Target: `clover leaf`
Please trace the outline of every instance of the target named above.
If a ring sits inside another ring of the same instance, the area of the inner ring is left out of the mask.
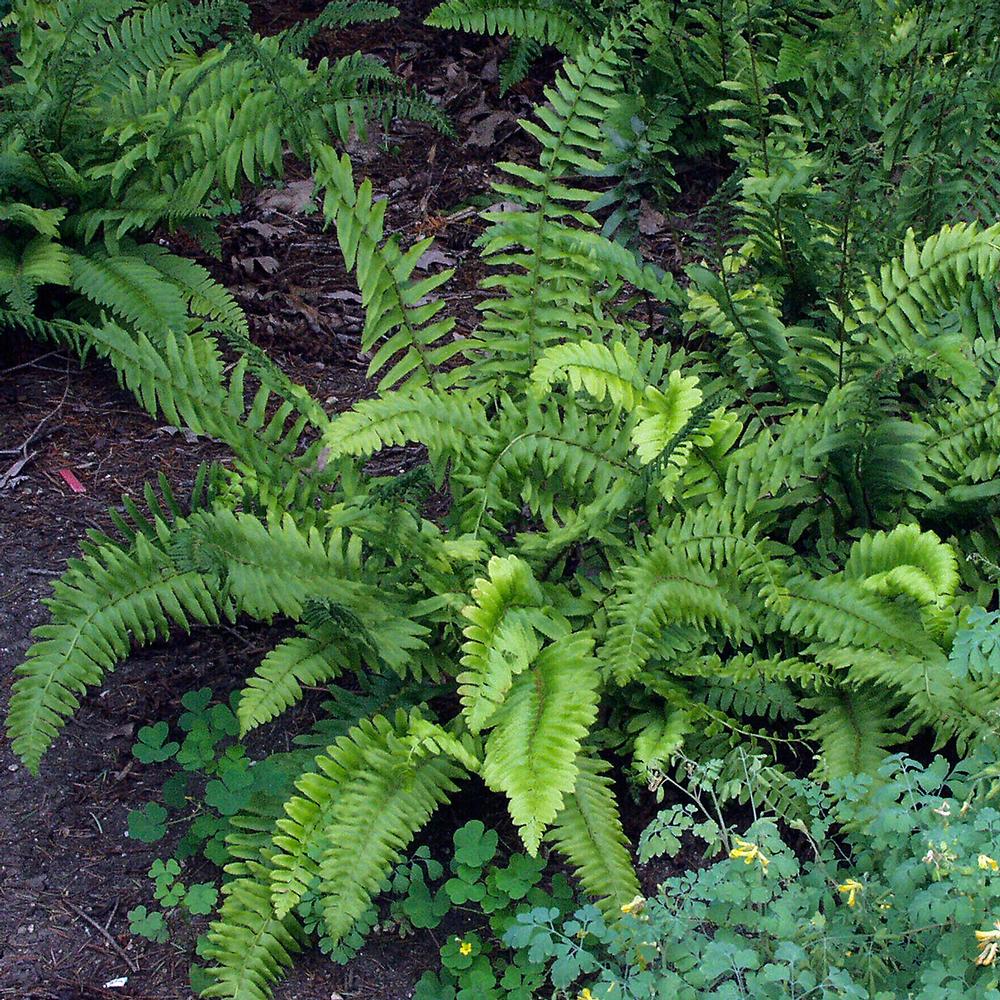
[[[157,803],[149,803],[140,810],[131,810],[128,814],[128,834],[130,838],[145,843],[153,843],[161,839],[166,833],[166,826],[167,810]]]
[[[160,763],[173,757],[181,745],[174,741],[167,742],[169,727],[167,723],[162,721],[151,726],[144,726],[138,731],[137,740],[132,749],[133,754],[141,763]]]
[[[233,815],[246,804],[253,785],[253,779],[251,775],[236,770],[228,771],[222,780],[212,780],[206,785],[204,799],[207,804],[218,810],[221,814],[226,816]]]
[[[181,729],[188,732],[192,729],[196,721],[201,721],[212,698],[212,688],[205,687],[200,689],[186,692],[181,699],[182,706],[189,710],[181,715],[178,723]]]
[[[450,907],[450,899],[442,889],[433,895],[422,878],[412,880],[407,894],[399,907],[415,928],[425,929],[437,927]]]
[[[218,890],[214,883],[195,883],[188,890],[184,902],[185,907],[194,915],[203,915],[211,913],[214,909],[218,901]]]
[[[185,896],[185,886],[180,881],[173,881],[169,882],[158,882],[154,890],[154,898],[167,908],[172,908],[178,905]]]
[[[135,934],[157,943],[165,943],[169,937],[169,932],[163,914],[159,911],[148,911],[145,906],[141,905],[127,912],[130,931]]]
[[[531,888],[540,881],[545,862],[541,857],[533,858],[523,854],[511,855],[508,866],[502,869],[496,869],[491,873],[490,878],[498,890],[506,894],[513,900],[519,900],[525,897]]]
[[[160,882],[160,880],[173,881],[180,873],[180,864],[173,858],[165,860],[161,859],[156,859],[151,866],[148,872],[149,877]]]
[[[455,905],[462,905],[470,901],[477,902],[483,899],[486,894],[486,887],[482,882],[476,881],[472,882],[459,878],[450,878],[444,885],[444,891]]]
[[[190,776],[184,771],[178,771],[165,781],[161,790],[160,796],[164,804],[175,809],[182,809],[187,803],[187,788]]]
[[[481,868],[490,862],[496,853],[498,838],[496,830],[487,831],[481,821],[475,820],[467,823],[455,832],[454,837],[455,850],[453,862],[475,868]]]

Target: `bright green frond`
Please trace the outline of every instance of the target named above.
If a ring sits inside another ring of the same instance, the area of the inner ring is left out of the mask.
[[[489,787],[508,795],[510,813],[530,854],[535,855],[545,829],[553,822],[575,784],[577,769],[575,761],[581,742],[596,718],[599,676],[591,652],[593,639],[585,635],[572,635],[555,641],[540,652],[532,667],[516,677],[506,699],[492,719],[494,727],[488,739],[482,774]]]
[[[463,616],[472,623],[463,628],[465,638],[461,662],[465,670],[457,678],[467,726],[475,734],[488,724],[506,697],[515,678],[532,664],[540,651],[541,638],[535,630],[536,623],[545,626],[544,597],[527,564],[514,556],[503,558],[494,556],[488,566],[489,579],[478,579],[470,594],[474,603],[463,609]]]
[[[490,35],[507,34],[521,40],[531,40],[540,44],[551,45],[566,53],[576,53],[583,44],[584,27],[567,6],[541,0],[520,0],[516,3],[503,2],[503,0],[448,0],[434,8],[425,20],[428,25]]]
[[[304,628],[301,635],[286,639],[266,656],[241,692],[238,711],[242,734],[273,719],[302,698],[302,685],[314,686],[335,679],[346,668],[350,666],[350,656],[342,630],[330,623],[316,628]]]
[[[855,688],[841,687],[806,700],[805,705],[820,713],[803,729],[819,742],[822,752],[819,767],[825,778],[835,778],[860,773],[875,774],[890,747],[901,742],[902,738],[896,730],[897,721],[892,700],[876,687],[863,686]]]
[[[294,915],[276,916],[272,907],[264,869],[260,864],[251,864],[249,876],[235,879],[224,886],[225,899],[219,913],[209,930],[205,957],[215,964],[207,970],[213,982],[200,996],[222,1000],[271,1000],[271,987],[292,965],[294,956],[305,942],[305,934],[300,922]]]
[[[446,801],[466,772],[449,757],[416,753],[412,742],[406,740],[406,716],[398,716],[395,727],[380,717],[357,728],[337,746],[338,762],[351,776],[338,786],[329,824],[325,828],[322,843],[324,849],[320,866],[326,933],[338,942],[365,910],[393,864],[398,861],[415,833],[421,829],[439,805]]]
[[[597,898],[599,907],[610,917],[620,914],[620,907],[639,894],[640,889],[631,860],[628,842],[623,830],[611,779],[605,775],[609,765],[597,758],[581,755],[576,761],[576,779],[572,790],[565,798],[564,806],[546,836],[572,864],[584,889]]]

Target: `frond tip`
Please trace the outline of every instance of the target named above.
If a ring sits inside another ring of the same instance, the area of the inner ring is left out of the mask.
[[[632,863],[627,839],[624,833],[610,778],[605,775],[610,766],[598,758],[582,755],[576,760],[576,779],[571,793],[566,796],[564,807],[546,836],[572,864],[582,885],[587,892],[597,897],[600,908],[609,916],[620,915],[622,905],[633,899],[641,891]]]
[[[167,636],[171,623],[187,630],[192,622],[215,624],[219,619],[215,598],[206,580],[196,572],[180,570],[166,553],[139,534],[133,553],[108,544],[82,560],[74,560],[64,576],[53,585],[54,595],[47,603],[53,619],[35,630],[36,643],[29,649],[26,661],[17,669],[7,726],[13,749],[32,773],[37,772],[41,758],[67,720],[79,706],[79,698],[127,656],[133,644],[145,644]]]
[[[489,786],[508,795],[510,813],[530,854],[535,855],[545,830],[563,808],[565,796],[573,790],[577,775],[576,759],[581,742],[596,719],[598,688],[597,664],[591,654],[592,639],[584,634],[559,639],[542,650],[531,669],[518,675],[503,706],[494,717],[495,726],[487,742],[482,775]]]

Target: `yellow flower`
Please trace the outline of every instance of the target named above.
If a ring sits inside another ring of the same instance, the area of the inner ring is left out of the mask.
[[[472,953],[473,948],[472,943],[463,941],[460,945],[459,950],[462,956],[467,956]]]
[[[1000,919],[994,923],[994,929],[987,931],[976,931],[975,935],[980,951],[975,964],[979,966],[988,966],[993,965],[1000,954]]]
[[[621,912],[624,914],[638,913],[642,911],[645,905],[645,899],[640,895],[636,895],[630,902],[626,903],[621,906]]]
[[[585,987],[577,996],[577,1000],[594,1000],[593,995],[590,989]]]
[[[847,905],[850,907],[855,907],[858,893],[864,891],[864,884],[854,879],[849,879],[836,887],[841,894],[847,894]]]
[[[996,872],[1000,869],[1000,864],[993,858],[985,854],[980,854],[978,857],[978,867],[983,870],[988,870]]]
[[[735,859],[743,859],[745,864],[749,865],[756,861],[760,864],[762,871],[766,874],[769,863],[769,861],[757,845],[737,838],[736,843],[737,846],[730,851],[729,856]]]

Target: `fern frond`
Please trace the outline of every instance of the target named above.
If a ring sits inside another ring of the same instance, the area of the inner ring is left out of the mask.
[[[380,379],[379,388],[432,386],[440,389],[455,380],[442,367],[452,358],[475,345],[451,336],[455,321],[452,317],[438,318],[444,302],[428,297],[452,275],[451,269],[414,281],[413,272],[432,241],[423,239],[403,253],[393,240],[383,241],[385,202],[374,200],[370,180],[355,187],[352,164],[346,154],[339,158],[329,148],[319,150],[316,180],[324,192],[323,211],[328,222],[334,223],[348,270],[355,270],[366,316],[361,345],[365,351],[378,347],[368,369],[370,377],[393,361],[392,367]]]
[[[70,250],[67,254],[71,270],[71,282],[76,291],[99,303],[136,326],[140,331],[160,341],[169,333],[182,334],[188,330],[188,316],[182,292],[137,254],[108,255],[99,248],[92,248],[83,254]]]
[[[571,7],[546,0],[519,0],[515,4],[501,0],[447,0],[434,7],[424,22],[434,27],[493,35],[510,35],[518,40],[553,46],[565,54],[575,54],[583,47],[587,28],[573,13]]]
[[[286,639],[268,654],[248,680],[241,693],[237,712],[241,728],[241,735],[275,718],[302,698],[304,685],[315,685],[336,679],[343,671],[351,666],[350,657],[342,631],[330,622],[315,628],[304,628],[301,635]]]
[[[386,447],[414,442],[425,444],[434,456],[461,454],[468,447],[476,445],[479,437],[489,437],[489,427],[483,405],[474,395],[457,392],[445,394],[429,388],[421,388],[405,392],[391,392],[377,398],[359,401],[350,411],[333,418],[322,439],[332,459],[345,455],[365,456],[370,455]]]
[[[995,277],[1000,266],[1000,224],[983,230],[973,223],[945,227],[918,246],[912,230],[906,233],[903,256],[882,266],[878,278],[865,277],[865,298],[854,299],[854,317],[845,317],[845,326],[871,347],[880,359],[888,361],[904,352],[922,358],[944,377],[966,384],[977,377],[951,336],[934,332],[932,322],[953,307],[970,279],[988,281]]]
[[[598,758],[582,755],[576,761],[576,779],[571,793],[565,797],[564,806],[546,836],[573,866],[584,890],[597,898],[599,906],[607,917],[620,916],[622,905],[633,900],[641,889],[633,868],[611,781],[606,775],[609,766]]]
[[[493,729],[487,741],[482,774],[489,787],[507,793],[510,812],[528,852],[535,856],[545,828],[555,819],[563,805],[565,795],[573,790],[577,772],[575,761],[581,743],[597,716],[598,674],[591,652],[593,640],[587,635],[573,635],[558,639],[540,652],[531,668],[517,675],[504,702],[492,718]]]
[[[27,313],[33,311],[38,287],[45,285],[69,285],[72,277],[69,254],[62,245],[48,236],[39,234],[21,248],[0,237],[0,296],[5,297],[13,310]]]
[[[199,573],[177,567],[166,552],[139,535],[132,553],[115,546],[104,546],[83,560],[73,560],[67,572],[53,586],[53,597],[46,601],[53,619],[35,630],[36,643],[29,649],[26,661],[17,669],[7,726],[13,749],[33,773],[37,773],[41,757],[79,705],[80,697],[128,654],[134,644],[146,644],[167,636],[172,623],[188,631],[192,621],[203,624],[218,623],[218,596]]]
[[[394,6],[372,0],[334,0],[325,5],[319,14],[288,29],[275,36],[282,51],[294,56],[301,55],[319,32],[332,30],[358,23],[386,21],[398,16],[399,10]]]
[[[916,525],[901,525],[889,532],[880,532],[866,535],[853,545],[844,568],[845,577],[861,580],[865,589],[890,597],[905,593],[921,606],[942,606],[951,602],[959,582],[956,554],[951,546],[943,542],[934,532],[923,531]]]
[[[339,766],[351,776],[338,788],[337,800],[323,838],[324,850],[320,866],[326,932],[335,942],[341,938],[368,906],[394,862],[399,861],[411,838],[456,788],[465,771],[446,756],[425,755],[414,751],[414,746],[405,739],[406,716],[398,716],[395,727],[382,718],[361,725],[332,750]]]
[[[641,555],[634,564],[623,567],[618,571],[608,606],[609,627],[599,655],[621,686],[634,679],[649,659],[657,655],[664,630],[673,623],[722,627],[736,643],[745,635],[746,627],[738,610],[730,601],[717,579],[696,564],[663,546]]]
[[[641,381],[633,357],[622,342],[616,341],[609,345],[584,341],[556,345],[543,351],[533,369],[530,378],[531,393],[539,400],[544,399],[556,382],[566,380],[574,391],[586,390],[598,403],[608,398],[615,405],[631,409],[637,405],[645,386]]]
[[[213,921],[208,931],[205,957],[216,964],[207,970],[213,982],[200,996],[222,1000],[270,1000],[272,986],[293,963],[293,957],[305,943],[305,934],[300,921],[292,914],[277,917],[272,906],[265,869],[259,862],[247,865],[248,875],[230,881],[223,886],[224,900],[217,920]]]
[[[620,53],[632,38],[635,18],[627,18],[611,26],[597,42],[586,44],[545,92],[549,105],[537,111],[538,123],[522,122],[523,127],[542,145],[538,170],[511,163],[500,164],[514,182],[496,185],[497,192],[518,204],[519,210],[485,214],[491,225],[481,240],[485,262],[504,271],[486,278],[484,288],[499,288],[503,293],[482,303],[481,338],[493,357],[477,366],[477,372],[502,381],[530,371],[542,349],[567,340],[580,340],[604,332],[605,322],[597,308],[596,287],[608,278],[608,269],[595,261],[595,250],[613,245],[595,232],[598,222],[578,207],[591,201],[593,194],[561,182],[566,174],[597,170],[606,141],[601,125],[617,106],[623,60]]]
[[[818,711],[816,718],[803,727],[805,732],[818,741],[822,750],[820,769],[826,778],[831,779],[861,773],[876,774],[881,763],[891,747],[904,739],[895,730],[894,706],[892,700],[873,686],[861,686],[854,688],[842,687],[824,692],[804,702],[805,706]]]
[[[493,556],[488,565],[488,579],[478,579],[470,594],[474,603],[463,609],[463,616],[471,622],[464,630],[462,665],[465,669],[457,678],[467,724],[471,732],[477,733],[488,725],[509,692],[514,679],[534,662],[540,650],[540,643],[534,627],[544,625],[543,594],[528,565],[514,556],[503,558]]]

